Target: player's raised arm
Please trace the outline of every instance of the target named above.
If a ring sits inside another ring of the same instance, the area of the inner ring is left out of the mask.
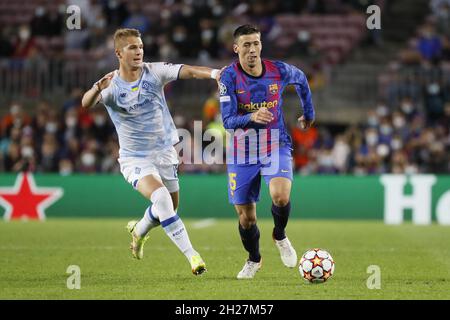
[[[101,91],[105,89],[110,85],[114,72],[111,72],[106,75],[94,84],[92,88],[87,91],[83,96],[82,101],[82,107],[87,108],[89,108],[95,105],[100,101],[101,97]]]
[[[180,70],[179,77],[181,79],[214,79],[219,82],[220,73],[220,69],[213,69],[208,67],[198,66],[183,65]]]

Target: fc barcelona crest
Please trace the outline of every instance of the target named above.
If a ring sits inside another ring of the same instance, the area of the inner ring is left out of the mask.
[[[269,90],[271,94],[275,94],[278,93],[278,85],[276,84],[273,84],[269,85]]]

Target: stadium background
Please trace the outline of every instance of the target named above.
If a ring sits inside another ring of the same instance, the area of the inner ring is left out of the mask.
[[[449,146],[450,84],[448,3],[444,1],[291,1],[254,1],[250,2],[222,1],[78,1],[81,11],[81,30],[68,30],[66,26],[67,13],[65,1],[27,1],[23,3],[2,0],[0,4],[1,38],[0,88],[1,118],[0,171],[5,172],[18,172],[25,169],[38,173],[58,172],[63,175],[73,173],[118,173],[117,152],[117,138],[104,108],[98,107],[88,113],[80,109],[80,96],[97,79],[117,66],[110,35],[120,26],[135,27],[143,33],[146,61],[167,61],[220,67],[228,64],[236,58],[231,49],[231,34],[236,26],[245,22],[256,23],[263,31],[264,57],[285,60],[303,69],[309,78],[317,113],[317,126],[308,132],[302,132],[294,125],[300,109],[294,90],[286,93],[284,108],[294,141],[295,169],[299,174],[316,174],[449,173]],[[192,120],[203,120],[204,130],[218,121],[219,106],[214,81],[177,81],[166,87],[166,93],[177,127],[192,129]],[[372,3],[379,4],[382,15],[382,30],[367,30],[365,8]],[[180,168],[181,172],[224,172],[224,167],[201,165]]]
[[[301,108],[294,90],[286,90],[284,104],[285,118],[294,142],[294,167],[299,176],[330,175],[374,176],[382,174],[446,174],[450,173],[449,148],[450,95],[449,26],[448,1],[270,1],[67,1],[28,1],[23,4],[2,0],[0,4],[1,37],[0,66],[0,172],[12,173],[26,171],[38,174],[58,174],[65,177],[80,174],[110,174],[119,175],[117,136],[105,109],[99,106],[87,112],[80,107],[82,93],[104,74],[117,67],[111,36],[117,27],[135,27],[143,33],[146,61],[164,61],[221,67],[236,59],[230,45],[233,31],[241,23],[254,23],[261,27],[264,46],[263,57],[288,61],[303,69],[308,76],[317,113],[316,126],[307,132],[301,131],[295,124]],[[222,128],[215,81],[175,81],[166,87],[166,96],[177,127],[193,131],[195,120],[202,120],[202,131],[212,128]],[[225,172],[225,165],[190,164],[184,158],[179,169],[181,174],[198,174],[200,186],[206,174],[220,174]],[[365,12],[370,4],[377,4],[381,10],[382,29],[369,30],[366,25],[369,14]],[[81,14],[81,30],[69,30],[67,25],[70,15],[66,11],[69,4],[79,5]],[[200,152],[208,143],[203,141],[203,145],[193,144],[192,154]],[[315,211],[308,210],[303,214],[320,217]],[[328,194],[339,192],[338,188],[329,190]],[[201,199],[185,197],[193,203]],[[110,209],[109,214],[120,214]]]
[[[150,1],[114,0],[94,1],[0,0],[0,194],[12,193],[26,172],[37,188],[62,188],[63,195],[46,209],[47,226],[38,226],[37,234],[45,238],[44,230],[65,229],[70,224],[83,230],[90,227],[70,218],[100,217],[112,225],[108,217],[117,217],[116,230],[125,217],[140,217],[147,204],[125,181],[119,173],[117,136],[105,109],[101,106],[88,111],[81,109],[81,95],[101,76],[117,67],[111,36],[117,27],[138,28],[143,35],[145,61],[165,61],[208,66],[219,68],[236,59],[231,47],[233,30],[242,23],[254,23],[262,29],[263,57],[282,60],[296,65],[306,72],[311,87],[317,115],[315,127],[304,133],[295,124],[301,110],[295,90],[286,90],[284,97],[285,118],[293,139],[295,176],[292,196],[294,221],[290,226],[291,230],[312,237],[318,240],[326,233],[340,238],[342,228],[351,234],[356,225],[338,224],[323,220],[323,224],[301,220],[308,218],[322,219],[386,220],[387,186],[382,177],[405,179],[398,184],[404,197],[421,197],[425,205],[409,203],[399,207],[405,219],[426,225],[438,219],[438,224],[450,224],[450,0],[315,0],[289,1],[154,0]],[[181,199],[180,214],[183,218],[235,218],[234,210],[226,198],[227,178],[224,165],[180,164]],[[222,129],[215,81],[175,81],[165,87],[166,97],[177,127],[193,131],[195,120],[202,120],[203,130],[211,128]],[[401,229],[403,247],[410,241],[419,247],[419,239],[437,248],[448,239],[448,230]],[[14,240],[28,228],[2,222],[0,236],[3,243]],[[81,30],[68,30],[66,22],[70,15],[66,10],[73,3],[81,8]],[[370,14],[365,11],[373,3],[381,9],[381,29],[369,30],[365,24]],[[268,191],[263,183],[261,203],[258,210],[258,217],[270,219]],[[340,240],[330,239],[310,244],[334,246],[339,258],[349,257],[337,248]],[[43,297],[31,291],[4,291],[6,297]],[[4,266],[18,253],[7,246],[0,247],[6,254],[1,262]],[[417,191],[424,177],[437,179],[421,194]],[[17,218],[28,220],[36,217],[22,211]],[[0,214],[6,216],[8,208],[3,197]],[[423,207],[429,217],[414,219],[414,215],[421,216]],[[449,278],[442,274],[440,285],[445,286]],[[235,230],[235,219],[224,229]],[[375,238],[397,243],[386,235]],[[74,297],[60,293],[44,297]],[[15,282],[4,277],[5,288]],[[432,288],[436,298],[440,294],[439,287]],[[55,235],[48,238],[58,242],[62,239]],[[364,230],[354,236],[359,242]],[[23,248],[30,248],[41,240],[32,244],[26,243]],[[417,291],[426,294],[428,290],[418,287]],[[68,218],[66,223],[55,218],[60,217]]]

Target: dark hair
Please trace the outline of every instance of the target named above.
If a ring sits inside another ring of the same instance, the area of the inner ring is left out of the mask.
[[[242,35],[247,35],[257,33],[261,33],[258,27],[254,25],[245,24],[247,25],[242,25],[237,28],[234,32],[233,36],[235,41]]]

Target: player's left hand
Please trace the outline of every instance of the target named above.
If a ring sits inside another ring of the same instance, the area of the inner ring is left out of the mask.
[[[304,116],[302,115],[298,120],[300,127],[302,130],[306,130],[313,126],[314,120],[306,120]]]

